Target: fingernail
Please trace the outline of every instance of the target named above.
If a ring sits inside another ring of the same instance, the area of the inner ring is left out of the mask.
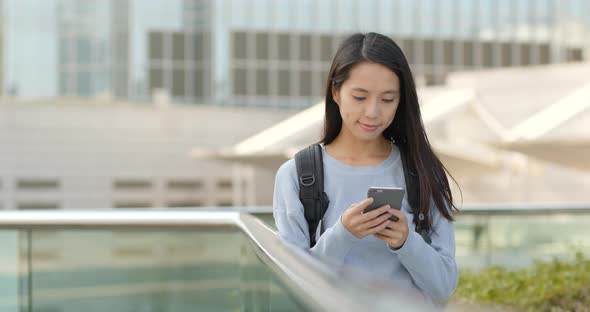
[[[391,206],[389,205],[385,205],[385,207],[387,210],[391,209]]]

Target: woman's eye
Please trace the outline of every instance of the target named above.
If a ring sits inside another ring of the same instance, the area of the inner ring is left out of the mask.
[[[393,99],[383,99],[384,102],[389,103],[391,103],[395,100]]]
[[[358,101],[362,101],[366,99],[365,97],[361,97],[353,96],[354,99]]]

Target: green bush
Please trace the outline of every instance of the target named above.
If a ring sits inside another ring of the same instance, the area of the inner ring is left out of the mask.
[[[550,262],[537,261],[533,267],[524,269],[512,270],[497,266],[486,268],[478,272],[465,271],[460,273],[458,286],[452,301],[456,303],[492,305],[503,310],[520,311],[590,311],[590,259],[586,259],[581,253],[577,253],[572,261],[563,261],[555,258]]]

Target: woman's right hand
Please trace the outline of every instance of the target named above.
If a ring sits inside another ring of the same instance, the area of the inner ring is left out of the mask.
[[[383,206],[369,212],[363,214],[363,210],[367,208],[373,202],[373,198],[368,198],[359,203],[354,204],[343,213],[341,217],[341,222],[348,231],[358,239],[364,238],[366,236],[374,234],[384,230],[391,221],[387,219],[393,214],[389,213],[392,208],[388,205]]]

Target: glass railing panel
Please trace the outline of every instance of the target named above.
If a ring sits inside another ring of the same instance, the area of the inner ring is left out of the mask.
[[[26,252],[27,231],[11,230],[0,230],[0,312],[28,311],[28,296],[27,298],[28,288]],[[25,241],[25,245],[20,243]]]
[[[33,230],[30,239],[16,231],[0,231],[0,239],[3,249],[0,259],[0,312],[31,311],[48,311],[55,312],[78,311],[294,311],[306,310],[280,281],[261,259],[253,242],[237,229],[230,231],[226,228],[222,230],[188,231],[146,230]],[[20,288],[27,287],[28,278],[31,282],[31,297]],[[25,271],[18,274],[19,265],[25,267]],[[30,264],[31,274],[27,274],[26,269]],[[25,304],[30,300],[31,310]]]
[[[304,311],[309,309],[297,302],[295,298],[287,291],[288,287],[282,284],[280,281],[264,262],[261,260],[260,255],[256,252],[257,247],[243,235],[244,241],[241,256],[241,275],[242,311]]]
[[[392,283],[366,280],[353,272],[336,272],[301,250],[284,244],[267,228],[251,216],[231,214],[212,216],[208,213],[101,213],[58,212],[54,214],[6,214],[3,225],[28,229],[16,241],[19,267],[28,268],[17,278],[19,287],[17,302],[31,302],[24,309],[22,304],[19,311],[55,312],[78,311],[90,312],[95,311],[308,311],[323,310],[360,311],[366,309],[374,311],[387,311],[398,308],[405,311],[427,311],[414,297],[408,297]],[[22,289],[31,289],[30,295]]]
[[[536,260],[549,260],[554,257],[569,257],[580,251],[590,257],[590,209],[587,213],[582,212],[572,213],[547,213],[530,211],[526,213],[516,214],[483,213],[471,214],[467,212],[457,216],[455,221],[456,257],[459,268],[476,269],[492,265],[499,265],[507,267],[522,267],[531,265]],[[256,216],[272,228],[276,230],[272,213],[257,213]]]
[[[454,225],[455,230],[456,258],[457,264],[459,268],[463,268],[478,269],[490,265],[492,261],[490,252],[492,243],[489,228],[490,224],[489,220],[494,217],[486,216],[458,216]]]
[[[32,280],[33,306],[35,311],[86,311],[227,311],[239,309],[241,304],[240,291],[240,252],[242,241],[240,232],[138,231],[62,230],[58,231],[32,231]]]
[[[481,219],[477,217],[461,217],[457,229],[457,236],[462,238],[460,249],[458,239],[458,247],[464,260],[469,259],[473,262],[479,259],[483,265],[501,265],[507,267],[522,267],[531,265],[536,260],[548,261],[554,257],[571,257],[576,252],[582,252],[590,256],[590,215],[542,214],[540,215],[526,215],[492,216]],[[464,238],[470,236],[470,240]]]

